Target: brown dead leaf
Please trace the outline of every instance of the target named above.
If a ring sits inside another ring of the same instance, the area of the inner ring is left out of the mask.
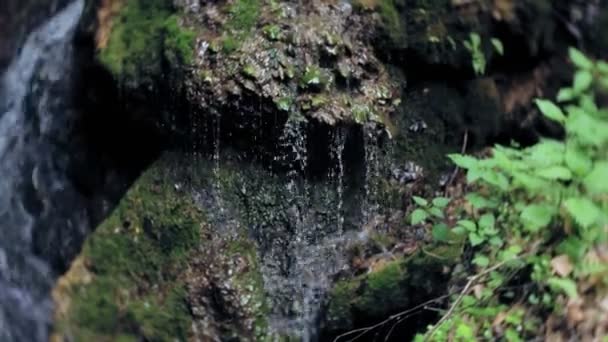
[[[501,326],[507,316],[507,313],[505,312],[500,312],[495,318],[492,324],[492,326],[495,330],[496,329]]]
[[[478,285],[473,286],[473,292],[475,296],[477,299],[481,299],[482,297],[483,291],[485,287],[481,284],[476,284]]]
[[[583,303],[581,299],[577,299],[573,300],[570,300],[567,306],[567,315],[568,323],[572,326],[576,325],[585,319],[585,315],[582,308]]]
[[[552,259],[551,262],[552,270],[558,275],[562,277],[565,277],[569,275],[572,271],[573,270],[573,266],[568,256],[566,255],[561,255]]]

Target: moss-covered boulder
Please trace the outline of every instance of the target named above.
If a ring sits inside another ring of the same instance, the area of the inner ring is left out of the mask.
[[[53,340],[95,341],[137,341],[142,339],[152,341],[183,341],[193,338],[255,340],[267,335],[266,306],[255,244],[238,230],[226,237],[209,225],[206,212],[196,202],[193,194],[183,181],[188,178],[188,159],[178,155],[165,155],[140,177],[110,216],[86,242],[81,254],[73,263],[70,269],[59,281],[53,293],[56,309]]]
[[[455,265],[460,256],[462,245],[458,244],[453,246],[428,247],[409,256],[376,259],[365,274],[344,278],[336,282],[331,292],[322,325],[323,333],[326,338],[344,333],[354,329],[372,325],[387,319],[392,315],[410,308],[441,295],[446,291],[450,279],[451,267]],[[386,327],[380,327],[380,331],[386,328],[390,329],[394,321]]]

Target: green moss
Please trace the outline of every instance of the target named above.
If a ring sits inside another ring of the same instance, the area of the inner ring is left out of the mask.
[[[194,43],[195,36],[193,32],[179,26],[177,17],[173,13],[171,1],[167,0],[127,0],[118,14],[112,21],[112,28],[108,44],[100,53],[100,60],[115,76],[127,78],[140,82],[160,75],[163,60],[167,61],[173,66],[190,63],[193,57]]]
[[[226,255],[231,256],[240,256],[246,259],[248,267],[246,271],[239,274],[236,277],[235,285],[243,292],[247,292],[250,297],[248,306],[252,311],[252,315],[255,319],[254,328],[254,333],[258,340],[263,340],[264,337],[268,336],[268,321],[267,319],[270,309],[266,300],[266,294],[264,290],[263,278],[261,272],[257,254],[257,248],[254,242],[244,236],[230,241],[226,249]]]
[[[381,25],[385,34],[390,38],[392,47],[403,48],[407,46],[407,29],[405,22],[400,13],[398,7],[399,6],[403,7],[404,3],[404,0],[355,0],[354,2],[355,8],[375,11],[380,15],[381,21]]]
[[[314,89],[318,90],[323,88],[327,86],[331,81],[329,76],[322,69],[315,65],[311,65],[306,67],[300,81],[300,86],[303,88]]]
[[[293,103],[293,98],[291,97],[282,97],[278,99],[275,102],[279,110],[287,112],[289,111]]]
[[[109,333],[110,334],[119,330],[120,316],[120,311],[115,299],[116,286],[113,280],[109,279],[101,279],[88,286],[81,287],[77,292],[74,298],[75,306],[74,310],[78,313],[74,317],[78,326],[89,331]]]
[[[191,319],[186,302],[186,293],[181,276],[191,251],[199,243],[201,224],[204,218],[188,194],[182,193],[172,181],[170,168],[162,163],[157,163],[134,184],[114,212],[85,243],[82,255],[92,274],[92,282],[85,284],[77,285],[71,298],[72,304],[67,319],[68,329],[77,341],[94,340],[114,340],[119,336],[134,340],[163,341],[186,340]]]
[[[373,322],[384,319],[394,313],[420,303],[444,291],[450,276],[445,272],[445,268],[454,264],[458,259],[437,258],[420,252],[408,258],[391,261],[386,261],[371,272],[354,278],[338,281],[330,293],[325,328],[326,332],[333,333],[352,329],[354,325],[363,322]]]
[[[267,38],[274,41],[281,39],[282,31],[281,33],[281,28],[277,25],[268,25],[264,26],[263,31]]]
[[[240,46],[240,42],[235,37],[231,36],[227,36],[222,39],[222,51],[227,54],[229,54],[239,49]]]
[[[331,303],[328,309],[327,316],[328,317],[327,321],[329,325],[329,330],[334,330],[349,329],[353,327],[352,308],[352,302],[354,298],[357,298],[357,292],[360,282],[356,280],[343,280],[336,283],[330,295],[331,299]]]
[[[402,262],[392,262],[387,265],[378,271],[370,273],[366,281],[366,285],[358,300],[355,305],[356,309],[373,316],[379,316],[385,313],[390,312],[397,308],[406,307],[409,302],[409,296],[403,293],[404,283],[408,277],[407,271]]]
[[[260,7],[261,5],[259,0],[236,0],[229,8],[229,12],[231,16],[227,24],[228,29],[240,31],[250,31],[257,22],[260,14]]]
[[[160,341],[187,340],[190,323],[191,318],[186,300],[186,292],[184,286],[180,286],[171,289],[167,297],[162,301],[157,294],[152,294],[130,305],[129,313],[131,314],[135,323],[137,323],[139,334],[149,341]]]
[[[194,43],[196,36],[194,32],[183,28],[179,25],[177,15],[171,15],[166,20],[164,24],[164,51],[165,57],[171,65],[188,64],[192,63],[193,54],[194,50],[193,49]]]

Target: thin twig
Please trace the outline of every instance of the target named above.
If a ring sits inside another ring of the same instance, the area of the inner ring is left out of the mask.
[[[448,320],[458,306],[459,306],[463,299],[468,293],[476,282],[481,278],[501,267],[505,264],[514,260],[515,259],[509,259],[501,262],[487,269],[482,272],[470,277],[467,283],[454,303],[452,304],[450,308],[444,316],[434,325],[432,329],[426,337],[424,341],[429,341],[440,326]]]
[[[455,179],[457,175],[460,168],[456,166],[447,182],[445,186],[445,195],[447,198],[447,192],[449,188]],[[468,143],[468,130],[465,130],[463,141],[460,154],[463,155],[467,152],[466,151]]]
[[[338,336],[332,342],[338,342],[341,338],[352,335],[356,333],[361,333],[348,341],[353,341],[364,335],[368,332],[384,325],[396,319],[398,320],[411,313],[417,310],[425,308],[428,305],[445,299],[449,297],[449,295],[443,295],[418,305],[414,307],[396,314],[392,315],[383,321],[374,325],[349,331]]]

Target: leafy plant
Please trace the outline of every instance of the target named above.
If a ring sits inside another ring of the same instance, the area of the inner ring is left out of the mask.
[[[416,340],[494,340],[521,341],[537,335],[540,327],[549,316],[567,317],[563,303],[588,295],[595,295],[597,303],[608,294],[608,263],[597,251],[608,248],[608,122],[608,110],[597,107],[595,99],[597,91],[608,89],[608,64],[590,59],[578,50],[570,49],[570,59],[577,69],[571,86],[560,90],[558,97],[559,104],[546,100],[536,100],[537,107],[545,117],[563,126],[565,133],[565,140],[544,139],[529,148],[495,146],[490,157],[481,159],[459,154],[449,156],[454,163],[467,171],[467,183],[477,190],[466,195],[468,205],[461,219],[449,230],[466,237],[475,254],[472,261],[478,272],[469,276],[465,287],[453,297],[449,309],[440,321]],[[439,207],[421,198],[413,198],[420,207],[411,214],[411,223],[415,224],[441,217]],[[530,280],[526,291],[507,291],[506,287],[513,278]],[[481,57],[477,56],[480,42],[477,35],[471,35],[470,48],[477,63],[476,70],[482,70]]]
[[[474,32],[469,35],[469,40],[463,43],[467,50],[471,53],[472,61],[472,65],[474,70],[476,74],[481,75],[485,74],[486,64],[486,58],[482,50],[481,42],[481,38],[479,34]]]
[[[433,224],[432,233],[434,240],[444,242],[449,240],[449,230],[447,225],[443,221],[445,217],[444,211],[450,202],[450,198],[440,197],[434,198],[431,202],[421,197],[413,196],[413,199],[417,206],[417,208],[410,214],[410,224],[415,225],[430,221]]]
[[[486,69],[487,65],[487,60],[483,50],[482,41],[481,37],[478,33],[472,32],[474,33],[470,33],[469,40],[463,42],[466,49],[470,52],[472,59],[472,65],[473,69],[477,75],[481,75],[485,74]],[[490,41],[494,50],[500,56],[504,55],[504,47],[503,42],[496,38],[491,38]]]

